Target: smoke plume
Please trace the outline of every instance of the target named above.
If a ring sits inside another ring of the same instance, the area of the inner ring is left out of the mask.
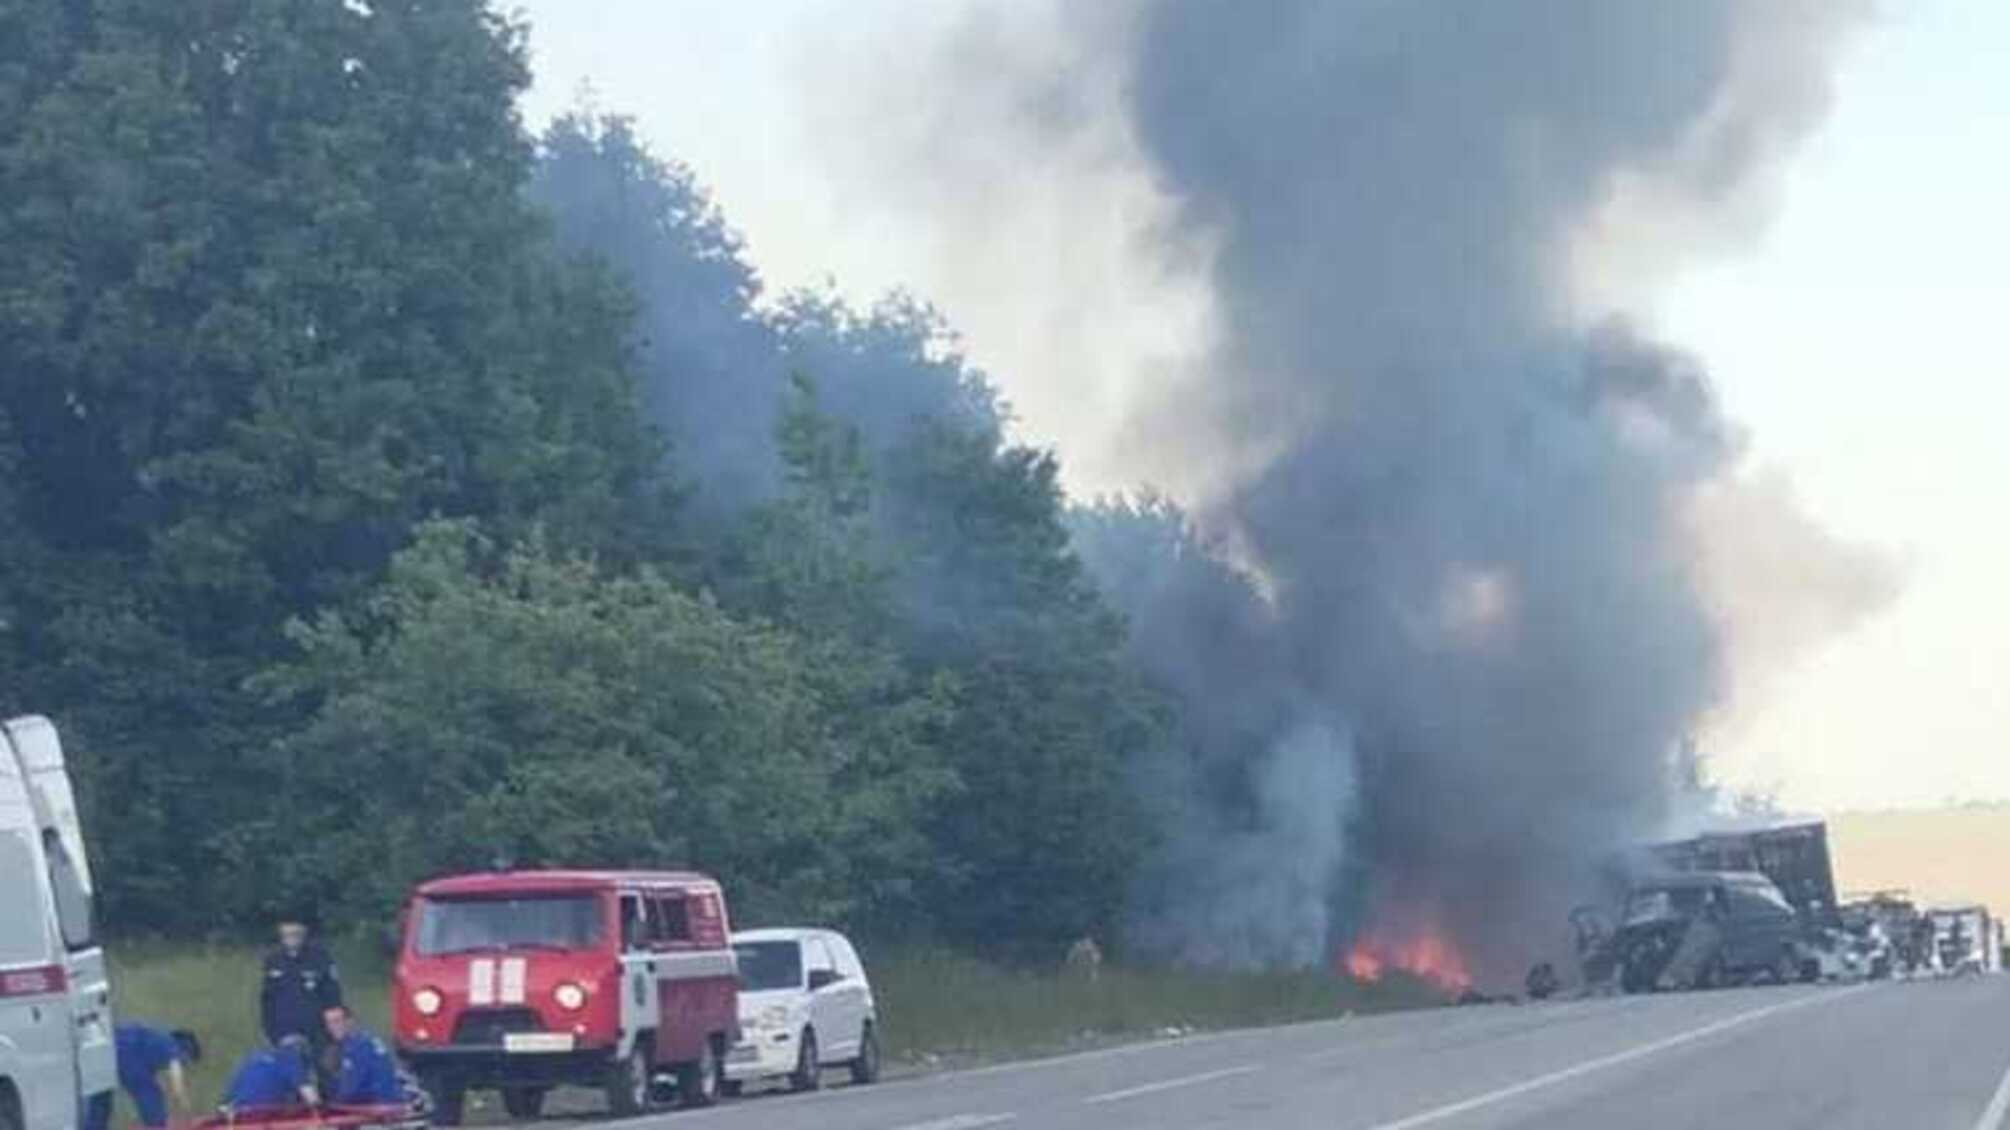
[[[1730,490],[1742,445],[1696,359],[1635,329],[1613,306],[1692,252],[1764,215],[1770,172],[1821,116],[1832,49],[1854,18],[1843,4],[1725,0],[1526,0],[1482,4],[1403,0],[1138,0],[1118,18],[1104,5],[1072,24],[1080,74],[1042,75],[1028,105],[1070,104],[1051,88],[1117,89],[1134,149],[1172,206],[1151,236],[1176,257],[1211,248],[1212,342],[1204,357],[1160,377],[1131,416],[1125,446],[1201,470],[1190,516],[1163,504],[1108,506],[1084,518],[1080,545],[1137,629],[1140,654],[1185,703],[1181,743],[1139,774],[1165,813],[1170,846],[1138,898],[1138,942],[1186,958],[1232,962],[1323,960],[1360,935],[1447,934],[1497,977],[1548,939],[1576,885],[1605,851],[1659,821],[1669,795],[1671,751],[1725,696],[1725,646],[1704,589],[1690,513],[1699,494]],[[1180,541],[1179,576],[1139,569],[1141,541]]]

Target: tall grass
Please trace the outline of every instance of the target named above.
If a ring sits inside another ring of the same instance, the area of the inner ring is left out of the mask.
[[[1011,970],[951,952],[910,952],[867,961],[882,1015],[886,1051],[895,1063],[960,1064],[1035,1054],[1174,1032],[1281,1024],[1438,1003],[1442,995],[1415,981],[1395,977],[1376,984],[1362,984],[1318,972],[1212,972],[1187,969],[1106,967],[1092,980],[1077,972]]]
[[[1315,972],[1226,973],[1166,968],[1105,967],[1094,980],[1073,972],[1014,970],[941,950],[865,954],[881,1014],[885,1050],[892,1070],[920,1070],[1041,1054],[1178,1032],[1286,1023],[1436,1003],[1441,997],[1424,985],[1396,977],[1370,986]],[[214,1107],[237,1060],[258,1041],[259,952],[250,946],[141,945],[111,947],[118,1016],[198,1032],[206,1055],[191,1076],[197,1109]],[[386,961],[368,946],[341,946],[337,951],[349,1004],[372,1031],[386,1034],[389,1008]]]

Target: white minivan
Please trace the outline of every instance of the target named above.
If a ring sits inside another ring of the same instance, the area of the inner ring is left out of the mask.
[[[94,1106],[108,1112],[116,1077],[109,982],[92,923],[92,885],[73,794],[56,729],[44,718],[27,716],[0,723],[0,1054],[0,1130],[76,1130]]]
[[[880,1072],[879,1018],[871,986],[854,947],[842,934],[825,929],[787,928],[735,932],[731,937],[740,975],[740,1040],[730,1052],[726,1067],[728,1093],[738,1092],[748,1081],[784,1078],[793,1090],[809,1090],[820,1086],[823,1069],[843,1064],[856,1084],[874,1083]]]

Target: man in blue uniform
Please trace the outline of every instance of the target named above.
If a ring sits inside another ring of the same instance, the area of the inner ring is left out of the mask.
[[[114,1036],[117,1077],[135,1107],[137,1125],[154,1130],[168,1126],[170,1108],[159,1079],[164,1072],[177,1109],[187,1113],[191,1110],[184,1066],[201,1060],[200,1042],[187,1030],[166,1031],[147,1025],[129,1022],[116,1025]],[[86,1116],[86,1130],[105,1130],[110,1114],[110,1103],[92,1109]]]
[[[344,1003],[336,966],[326,951],[309,937],[308,915],[299,912],[281,919],[277,925],[278,946],[265,955],[261,977],[260,1010],[261,1027],[268,1041],[276,1046],[289,1036],[298,1036],[317,1048],[326,1039],[321,1019],[324,1009]]]
[[[309,1068],[304,1037],[289,1036],[277,1047],[252,1050],[239,1064],[226,1090],[223,1107],[230,1111],[264,1107],[289,1107],[300,1104],[318,1108],[321,1100]]]
[[[382,1041],[356,1025],[352,1014],[346,1006],[338,1005],[325,1009],[324,1018],[328,1039],[324,1062],[330,1102],[342,1105],[371,1105],[404,1104],[407,1100],[394,1058]]]

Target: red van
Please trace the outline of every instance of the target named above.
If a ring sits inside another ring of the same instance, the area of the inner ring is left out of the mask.
[[[684,872],[523,871],[474,874],[434,880],[417,887],[402,913],[403,926],[393,985],[394,1043],[435,1100],[434,1122],[456,1125],[469,1088],[497,1088],[510,1116],[536,1118],[551,1087],[564,1083],[602,1088],[614,1113],[630,1116],[648,1109],[661,1084],[672,1082],[684,1106],[709,1106],[720,1093],[725,1052],[738,1041],[737,974],[723,890],[708,876]]]

